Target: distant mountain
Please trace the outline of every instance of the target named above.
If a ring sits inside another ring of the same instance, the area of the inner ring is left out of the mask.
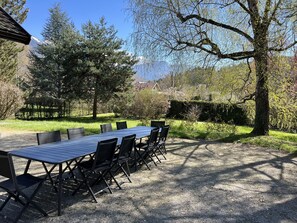
[[[37,38],[33,36],[32,35],[31,40],[29,44],[29,47],[31,51],[35,51],[35,49],[36,49],[38,45],[42,43],[42,41]]]
[[[137,78],[145,80],[156,80],[161,78],[164,77],[170,73],[171,69],[169,64],[165,61],[151,61],[143,60],[143,57],[141,57],[139,62],[135,65],[134,64],[134,68],[133,68],[136,73]]]

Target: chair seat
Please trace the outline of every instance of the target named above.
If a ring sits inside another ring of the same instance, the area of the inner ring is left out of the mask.
[[[78,166],[84,169],[92,169],[94,161],[95,160],[90,159],[90,160],[79,163]],[[102,162],[104,163],[97,164],[95,168],[96,170],[105,169],[106,169],[106,167],[110,166],[110,163],[108,162]]]
[[[16,177],[16,178],[18,185],[19,189],[22,190],[24,189],[32,186],[43,181],[44,181],[44,179],[30,175],[31,174],[23,174]],[[11,178],[0,183],[0,187],[7,190],[11,191],[15,191],[15,187]]]
[[[114,158],[114,162],[117,161],[121,163],[124,162],[128,161],[132,159],[131,157],[123,156],[118,157],[119,155],[120,154],[115,154]]]
[[[147,142],[145,143],[141,142],[135,145],[137,146],[135,147],[139,148],[143,148],[147,147]]]

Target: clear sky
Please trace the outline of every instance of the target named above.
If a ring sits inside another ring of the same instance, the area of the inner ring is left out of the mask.
[[[127,0],[27,0],[26,6],[29,10],[26,21],[22,25],[30,34],[42,40],[41,33],[46,22],[49,17],[49,9],[53,7],[55,4],[60,3],[62,10],[67,13],[68,17],[73,21],[77,29],[80,29],[82,24],[87,22],[89,19],[93,22],[99,22],[99,20],[102,16],[105,17],[108,26],[113,25],[118,32],[118,37],[122,38],[123,40],[127,40],[130,36],[133,30],[132,20],[129,18],[127,10],[128,5]]]

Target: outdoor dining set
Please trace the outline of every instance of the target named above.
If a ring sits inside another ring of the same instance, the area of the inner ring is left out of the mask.
[[[52,188],[57,195],[57,203],[58,215],[61,215],[62,194],[63,184],[66,184],[68,179],[74,180],[75,186],[71,194],[74,195],[79,191],[86,188],[94,201],[98,203],[97,193],[101,192],[106,189],[110,193],[112,193],[111,183],[114,182],[118,189],[122,189],[121,184],[117,181],[117,177],[121,172],[131,183],[130,172],[130,168],[137,170],[139,166],[144,166],[148,169],[151,169],[147,162],[155,163],[161,162],[159,156],[166,160],[166,149],[165,145],[169,130],[169,125],[165,125],[165,121],[151,121],[151,126],[139,126],[127,128],[127,122],[116,122],[117,130],[113,130],[111,124],[105,124],[100,126],[101,133],[93,135],[86,136],[84,128],[75,128],[67,129],[68,140],[61,140],[61,136],[60,131],[37,133],[37,146],[31,146],[8,152],[4,151],[0,151],[0,173],[2,181],[0,181],[0,188],[7,192],[8,195],[0,207],[0,212],[9,201],[12,198],[22,205],[22,209],[15,216],[13,220],[15,223],[20,219],[23,213],[29,205],[36,209],[46,217],[47,214],[33,199],[45,180],[48,180]],[[17,175],[14,167],[13,160],[17,157],[26,159],[27,163],[23,173]],[[32,161],[41,163],[45,172],[45,175],[34,176],[29,173]],[[98,191],[95,191],[94,187],[99,185],[105,186]],[[55,167],[58,167],[58,173],[54,174]],[[30,195],[27,194],[28,188],[30,191]]]

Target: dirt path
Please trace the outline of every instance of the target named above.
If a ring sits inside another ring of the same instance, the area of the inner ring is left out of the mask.
[[[41,217],[37,212],[26,211],[22,219],[26,222],[267,222],[271,223],[286,222],[297,222],[297,160],[294,156],[280,151],[239,144],[217,143],[193,140],[169,139],[167,148],[168,150],[167,159],[156,167],[151,164],[152,170],[150,171],[144,168],[132,174],[132,183],[128,183],[126,179],[119,176],[119,181],[124,182],[122,190],[115,189],[113,194],[98,195],[100,203],[93,203],[90,196],[83,191],[75,197],[71,196],[71,185],[64,190],[63,216],[58,217],[56,211],[55,194],[48,184],[44,186],[43,191],[37,199],[50,214],[47,218]],[[9,135],[0,138],[0,149],[10,150],[20,145],[36,144],[33,132],[22,135]],[[13,214],[12,209],[6,208],[0,214],[0,222],[4,222],[3,214]],[[40,170],[35,163],[36,171]],[[19,160],[18,165],[24,165]],[[0,194],[0,200],[4,196]]]

